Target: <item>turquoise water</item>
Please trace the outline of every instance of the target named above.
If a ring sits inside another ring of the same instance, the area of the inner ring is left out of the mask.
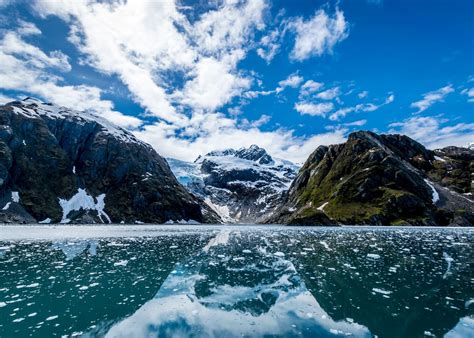
[[[44,227],[0,226],[0,337],[51,337],[55,336],[114,337],[441,337],[474,337],[474,229],[378,228],[294,228],[271,226],[176,226]]]

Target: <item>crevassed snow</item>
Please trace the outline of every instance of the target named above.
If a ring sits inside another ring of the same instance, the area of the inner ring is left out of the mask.
[[[426,179],[424,179],[425,183],[431,188],[432,192],[432,200],[433,204],[434,204],[439,201],[439,194],[436,190],[432,183]]]
[[[70,221],[67,217],[71,211],[88,210],[93,210],[97,211],[99,217],[102,222],[105,223],[102,217],[103,216],[107,219],[108,223],[112,223],[109,217],[104,211],[105,207],[105,194],[101,194],[97,196],[95,201],[93,197],[86,192],[86,190],[79,188],[77,193],[68,200],[59,198],[60,205],[63,210],[63,215],[60,223],[69,223]]]

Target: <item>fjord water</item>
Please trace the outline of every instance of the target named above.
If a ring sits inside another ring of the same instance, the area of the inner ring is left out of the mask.
[[[392,228],[293,228],[273,226],[183,226],[39,227],[9,226],[0,228],[0,337],[104,336],[115,337],[332,337],[344,336],[365,337],[474,337],[474,229]]]

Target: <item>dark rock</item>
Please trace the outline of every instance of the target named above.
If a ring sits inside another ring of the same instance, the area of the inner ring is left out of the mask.
[[[433,152],[404,135],[378,135],[372,132],[360,131],[349,135],[347,142],[343,144],[317,148],[309,157],[292,184],[282,204],[275,213],[264,220],[265,223],[306,224],[362,224],[385,225],[395,224],[428,225],[471,225],[474,213],[473,189],[471,181],[474,170],[473,157],[474,151],[466,148],[449,147]],[[327,219],[320,219],[323,212]]]
[[[138,140],[130,133],[94,115],[46,104],[34,99],[27,99],[20,102],[16,101],[0,107],[0,196],[9,196],[11,191],[18,191],[21,205],[29,216],[28,221],[41,221],[49,218],[53,222],[128,222],[162,223],[170,220],[194,220],[200,222],[219,222],[218,216],[201,201],[187,192],[174,177],[166,161],[150,146]],[[60,200],[76,202],[70,211],[60,206]],[[6,216],[1,217],[0,221],[8,220]]]

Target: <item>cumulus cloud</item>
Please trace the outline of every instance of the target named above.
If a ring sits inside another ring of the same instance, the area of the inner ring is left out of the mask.
[[[410,108],[417,108],[417,113],[420,113],[431,107],[433,105],[438,102],[443,102],[445,97],[450,93],[454,91],[452,85],[448,85],[439,89],[423,94],[423,99],[415,102],[411,103]]]
[[[209,2],[204,12],[188,17],[185,10],[172,0],[154,1],[100,1],[36,0],[33,7],[39,17],[57,16],[69,26],[68,40],[78,49],[81,63],[93,68],[102,74],[116,77],[128,88],[131,98],[144,109],[144,113],[155,117],[154,122],[124,115],[115,110],[112,101],[102,99],[102,89],[84,85],[64,85],[64,80],[60,73],[70,71],[71,64],[69,58],[61,52],[45,53],[23,40],[22,36],[39,34],[32,25],[25,25],[5,47],[11,50],[2,54],[0,77],[3,88],[37,95],[56,103],[80,109],[96,109],[109,119],[131,128],[141,127],[134,131],[138,137],[152,144],[161,154],[187,160],[217,148],[248,146],[254,143],[266,148],[273,155],[299,161],[303,160],[320,144],[338,143],[344,140],[347,129],[337,129],[309,137],[295,135],[293,130],[281,129],[264,131],[259,128],[269,122],[270,116],[263,114],[253,122],[240,117],[238,108],[231,111],[236,114],[229,117],[218,110],[237,97],[280,92],[287,88],[298,88],[303,82],[303,77],[293,73],[273,90],[251,93],[249,89],[254,81],[252,73],[239,70],[238,65],[246,56],[250,49],[262,48],[256,52],[268,62],[278,53],[279,41],[287,28],[286,24],[261,38],[260,44],[254,43],[256,34],[265,28],[264,16],[269,6],[266,0]],[[291,26],[296,38],[293,54],[297,59],[330,52],[333,46],[347,31],[343,14],[339,11],[331,18],[322,11],[318,11],[311,20],[294,19]],[[304,34],[304,27],[317,31],[318,25],[327,31],[319,42],[310,41],[312,51],[306,52],[302,46],[308,41]],[[314,91],[314,83],[305,87],[309,91]]]
[[[317,98],[325,100],[331,100],[339,96],[340,94],[340,88],[338,87],[334,87],[321,92],[316,95]]]
[[[305,20],[299,17],[290,22],[288,26],[296,35],[294,47],[290,54],[291,58],[297,61],[302,61],[314,56],[320,56],[325,53],[331,53],[334,46],[339,42],[345,39],[348,35],[348,23],[345,19],[344,14],[341,10],[337,9],[334,16],[330,16],[322,9],[317,11],[309,20]]]
[[[474,123],[462,123],[447,125],[449,120],[440,118],[439,116],[424,117],[416,116],[403,120],[405,121],[390,124],[390,133],[401,133],[407,135],[416,140],[422,143],[430,149],[439,148],[452,145],[459,146],[467,146],[469,143],[474,142]]]
[[[462,96],[463,95],[466,95],[468,99],[468,102],[474,103],[474,88],[466,88],[461,91]]]
[[[291,74],[287,79],[283,80],[278,83],[280,85],[275,90],[276,93],[279,93],[285,89],[286,87],[297,88],[301,83],[304,79],[300,76],[296,74]]]
[[[301,115],[305,115],[316,116],[326,117],[326,114],[334,109],[334,104],[330,102],[316,103],[312,103],[298,102],[300,103],[296,103],[294,107],[296,111],[298,111]]]
[[[62,78],[57,75],[52,75],[51,71],[68,72],[71,68],[67,57],[61,51],[55,51],[47,54],[35,46],[28,43],[22,39],[21,34],[38,34],[36,26],[24,22],[17,31],[7,32],[0,41],[0,83],[0,89],[18,91],[39,96],[48,101],[80,110],[90,110],[110,119],[117,124],[126,127],[137,127],[142,123],[138,118],[124,115],[114,109],[112,101],[100,99],[102,91],[98,88],[84,85],[61,85]],[[26,27],[29,32],[24,32]]]
[[[395,98],[394,94],[390,94],[383,102],[379,104],[369,103],[362,103],[355,106],[349,107],[344,107],[339,109],[335,112],[329,116],[329,120],[336,121],[344,117],[350,113],[359,112],[372,112],[377,110],[380,108],[393,102]]]
[[[308,80],[301,86],[300,91],[300,98],[306,97],[311,95],[320,90],[324,85],[323,83],[314,81],[315,80]]]

